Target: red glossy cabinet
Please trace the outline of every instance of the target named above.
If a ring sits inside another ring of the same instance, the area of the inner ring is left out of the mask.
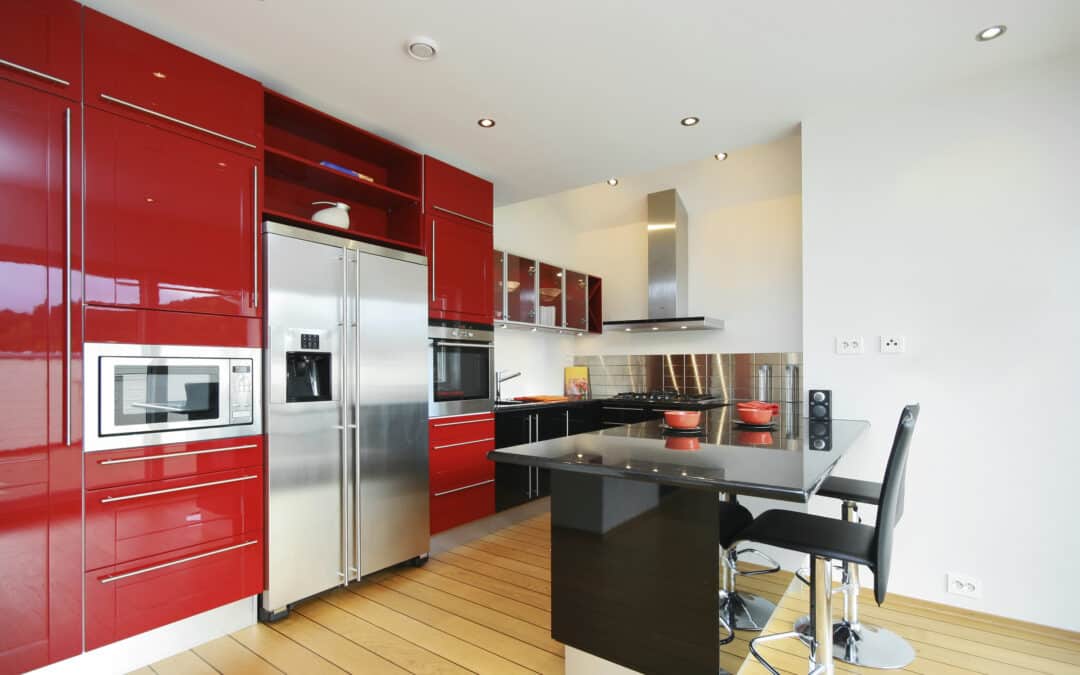
[[[491,227],[437,211],[426,215],[429,228],[427,240],[427,253],[429,261],[429,315],[433,318],[490,324],[493,311],[493,232]]]
[[[101,110],[86,108],[86,233],[87,303],[225,315],[256,316],[260,314],[256,285],[258,280],[257,193],[259,166],[255,159]]]
[[[0,78],[16,81],[75,100],[80,100],[82,92],[82,71],[81,6],[72,0],[4,0],[0,5]]]
[[[436,533],[493,514],[495,505],[494,480],[494,463],[486,457],[495,446],[495,425],[493,413],[436,418],[429,420],[430,511],[431,533]]]
[[[449,212],[490,225],[493,221],[493,186],[491,182],[464,171],[430,156],[424,156],[424,211],[429,215],[436,211]]]
[[[81,345],[80,278],[81,129],[78,103],[11,81],[0,80],[0,242],[0,382],[0,465],[0,616],[0,672],[22,672],[77,654],[81,647],[81,584],[77,579],[81,556]],[[0,14],[23,8],[23,3],[4,3]],[[1,50],[7,46],[5,28],[0,28]]]
[[[141,121],[146,121],[205,142],[257,157],[261,155],[263,126],[263,90],[260,83],[98,12],[88,9],[85,13],[85,101],[88,106],[96,106]]]

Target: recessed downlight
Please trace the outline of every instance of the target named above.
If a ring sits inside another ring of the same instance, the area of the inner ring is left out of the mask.
[[[714,155],[714,159],[718,161],[723,161],[727,159],[728,155],[726,152],[719,152]]]
[[[614,187],[618,185],[619,181],[616,177],[611,177],[606,181],[609,186]]]
[[[489,118],[482,118],[477,121],[478,125],[484,128],[490,128],[495,127],[496,123],[493,119]]]
[[[976,40],[982,42],[993,40],[1001,36],[1006,32],[1007,28],[1005,25],[995,25],[986,28],[978,32],[975,37]]]
[[[680,119],[680,124],[685,127],[689,127],[697,125],[700,121],[700,118],[695,116],[688,116]]]
[[[433,39],[423,36],[416,36],[407,41],[406,46],[406,50],[409,55],[415,59],[421,61],[428,61],[434,58],[438,52],[438,45]]]

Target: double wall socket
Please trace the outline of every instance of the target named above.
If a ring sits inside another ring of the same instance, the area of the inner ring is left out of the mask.
[[[835,338],[835,353],[842,355],[856,355],[864,353],[864,340],[862,336],[839,336]]]
[[[975,578],[967,575],[951,573],[946,573],[947,592],[958,595],[974,598],[982,598],[982,589],[981,582]]]

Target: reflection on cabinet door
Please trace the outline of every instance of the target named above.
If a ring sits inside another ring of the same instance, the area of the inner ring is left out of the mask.
[[[587,330],[588,326],[587,305],[588,290],[587,275],[566,269],[565,274],[565,311],[566,327],[581,330]]]
[[[537,266],[536,261],[511,254],[506,254],[507,275],[507,318],[511,321],[530,323],[537,323],[537,289],[536,284]]]
[[[257,206],[258,164],[250,158],[106,112],[86,108],[86,155],[88,200],[86,206],[87,301],[93,303],[225,315],[258,316],[257,278]]]
[[[5,0],[0,6],[0,78],[8,79],[75,100],[80,100],[82,88],[81,5],[71,0]]]

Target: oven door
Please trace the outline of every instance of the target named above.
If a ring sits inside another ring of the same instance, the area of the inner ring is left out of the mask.
[[[429,413],[431,417],[488,412],[494,407],[494,384],[493,343],[467,340],[430,338],[431,372]]]

